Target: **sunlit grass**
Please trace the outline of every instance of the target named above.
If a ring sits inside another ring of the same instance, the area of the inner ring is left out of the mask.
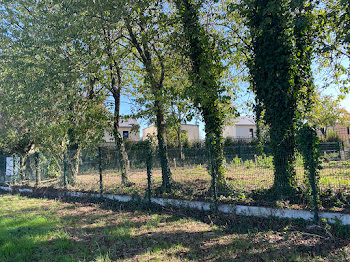
[[[341,242],[336,245],[343,246],[339,249],[325,244],[321,251],[314,248],[315,243],[322,245],[322,241],[326,243],[325,237],[303,233],[303,228],[299,222],[294,224],[290,221],[273,221],[251,218],[229,217],[230,222],[226,224],[214,224],[215,218],[211,216],[202,216],[208,223],[185,216],[179,217],[176,213],[153,212],[144,210],[127,211],[120,209],[113,211],[105,207],[101,208],[96,204],[66,203],[52,200],[30,199],[13,195],[0,195],[0,262],[49,261],[72,261],[76,262],[89,261],[99,262],[122,261],[298,261],[348,261],[350,246]]]

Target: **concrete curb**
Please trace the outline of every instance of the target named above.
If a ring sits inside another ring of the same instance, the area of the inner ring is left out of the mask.
[[[282,209],[254,206],[250,206],[227,204],[218,205],[218,210],[223,213],[247,216],[264,217],[271,217],[295,219],[303,219],[309,221],[313,220],[313,212],[305,210]],[[207,202],[159,198],[151,198],[151,203],[162,206],[172,206],[182,208],[186,208],[195,209],[203,211],[208,211],[212,210],[212,203]],[[79,198],[89,197],[94,198],[100,198],[102,197],[114,201],[125,202],[136,201],[132,196],[122,195],[103,194],[102,196],[99,194],[85,193],[81,192],[67,191],[64,195]],[[330,223],[335,223],[338,221],[345,225],[350,225],[350,214],[326,212],[320,212],[320,217],[325,219]],[[16,190],[20,193],[34,193],[33,189],[23,188]],[[0,190],[7,192],[17,192],[13,188],[0,186]]]

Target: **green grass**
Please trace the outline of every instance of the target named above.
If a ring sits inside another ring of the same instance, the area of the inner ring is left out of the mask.
[[[183,215],[179,216],[179,211],[149,211],[140,209],[132,210],[132,207],[125,209],[118,205],[111,208],[106,204],[102,205],[67,202],[39,199],[31,199],[14,195],[0,195],[0,261],[4,262],[41,261],[96,261],[100,262],[115,261],[349,261],[350,257],[349,232],[347,228],[341,227],[329,229],[335,240],[327,240],[328,235],[323,232],[308,232],[305,222],[284,220],[249,218],[241,217],[204,215],[199,213],[193,213],[192,218]]]

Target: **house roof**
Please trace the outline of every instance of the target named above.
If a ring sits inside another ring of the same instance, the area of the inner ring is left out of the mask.
[[[252,117],[239,117],[235,119],[232,122],[233,125],[240,126],[249,126],[254,125],[256,124],[254,118]]]
[[[135,125],[139,125],[136,119],[131,119],[131,118],[129,119],[120,119],[119,122],[119,127],[125,127],[130,128],[134,126]]]

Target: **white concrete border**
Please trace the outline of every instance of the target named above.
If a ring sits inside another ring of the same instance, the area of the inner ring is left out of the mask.
[[[11,192],[14,190],[10,187],[6,187],[0,186],[0,190],[2,190],[7,192]]]
[[[282,209],[254,206],[249,206],[226,204],[218,205],[218,210],[223,213],[248,216],[265,217],[271,217],[295,219],[302,219],[310,221],[313,219],[313,212],[305,210]],[[201,210],[202,211],[209,211],[213,208],[212,203],[197,201],[157,198],[151,198],[152,203],[162,206],[171,206]],[[103,198],[115,201],[124,202],[137,201],[132,196],[122,195],[102,194],[104,195],[70,191],[66,191],[65,195],[73,197],[84,198],[82,197]],[[323,212],[319,212],[320,217],[325,219],[330,223],[335,223],[339,221],[344,225],[350,225],[350,214]],[[14,192],[14,188],[0,186],[0,190],[7,192]],[[23,193],[33,193],[32,189],[24,189],[18,189],[18,192]]]

